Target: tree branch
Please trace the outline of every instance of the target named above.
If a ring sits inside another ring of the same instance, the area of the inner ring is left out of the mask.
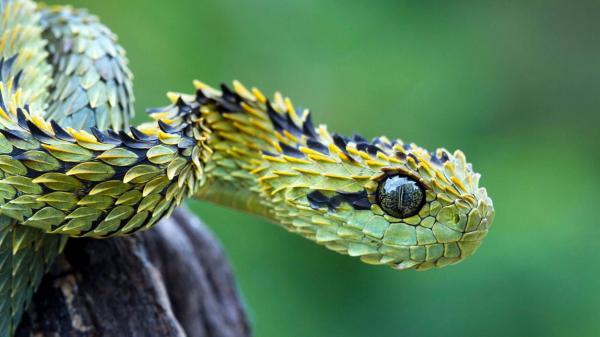
[[[17,332],[17,336],[73,336],[82,337],[95,336],[194,337],[198,336],[215,337],[251,336],[250,330],[243,306],[239,298],[231,269],[219,244],[197,218],[183,209],[176,209],[171,218],[162,221],[152,230],[127,237],[104,240],[80,239],[70,240],[63,254],[45,278]]]

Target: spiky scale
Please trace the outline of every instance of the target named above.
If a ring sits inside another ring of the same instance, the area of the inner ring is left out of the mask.
[[[15,197],[16,196],[17,190],[9,184],[6,184],[0,183],[0,196],[5,199],[11,199]]]
[[[33,214],[32,210],[21,206],[9,204],[5,204],[0,207],[1,214],[5,216],[18,221],[21,222],[25,221],[25,217],[29,217]]]
[[[129,220],[125,226],[120,230],[125,233],[129,233],[141,227],[145,222],[149,216],[150,215],[149,211],[142,211],[144,212],[139,212]]]
[[[52,190],[59,191],[76,191],[81,190],[84,186],[79,180],[75,178],[62,173],[56,173],[52,172],[50,173],[46,173],[32,180],[32,182],[38,186],[40,186],[36,184],[41,184]],[[41,194],[41,188],[40,191]]]
[[[109,196],[105,195],[87,195],[80,199],[77,203],[78,206],[88,207],[100,210],[107,210],[115,203],[115,199]]]
[[[85,162],[76,165],[65,173],[70,176],[74,176],[82,180],[91,181],[103,181],[111,178],[115,175],[115,170],[111,166],[98,162]]]
[[[27,139],[23,139],[19,138],[21,135],[17,136],[11,135],[14,137],[9,137],[9,140],[12,146],[20,150],[31,150],[39,148],[40,143],[36,140],[32,138]],[[16,134],[19,132],[14,132],[12,133]],[[7,135],[8,137],[8,132]]]
[[[157,165],[169,163],[174,159],[178,152],[177,149],[169,146],[162,145],[158,145],[149,149],[146,154],[147,157],[150,162]]]
[[[123,179],[124,184],[130,182],[136,184],[141,184],[146,182],[160,174],[161,170],[155,166],[143,164],[134,167],[128,170]]]
[[[136,190],[131,190],[129,191],[124,193],[115,201],[115,205],[124,205],[131,206],[135,205],[140,201],[142,197],[142,193],[140,191]]]
[[[62,166],[59,161],[47,153],[42,151],[33,150],[31,151],[27,151],[15,157],[15,159],[19,159],[29,169],[40,172],[45,172],[57,170]]]
[[[52,232],[54,234],[60,234],[73,235],[84,232],[88,232],[92,226],[92,221],[76,220],[70,220],[64,225],[60,227]]]
[[[102,182],[96,185],[89,191],[89,195],[92,196],[97,195],[118,196],[126,191],[127,191],[133,187],[132,185],[116,180],[109,180],[111,181]]]
[[[39,197],[34,195],[22,195],[12,200],[7,204],[19,205],[32,209],[38,209],[44,206],[45,202],[41,201]]]
[[[66,162],[72,162],[76,163],[83,162],[89,160],[93,158],[93,154],[91,151],[84,148],[78,145],[64,142],[66,143],[58,145],[51,145],[43,144],[42,147],[50,154],[59,160]]]
[[[38,228],[44,231],[49,231],[52,225],[64,221],[65,215],[63,212],[52,207],[45,207],[34,214],[26,220],[23,224],[24,225],[33,227]]]
[[[5,174],[12,175],[27,175],[27,168],[19,161],[14,159],[10,156],[4,155],[0,155],[0,168]]]
[[[45,203],[59,210],[68,211],[74,208],[77,203],[78,199],[73,193],[61,192],[54,192],[39,196],[35,199],[40,202]]]
[[[22,176],[8,176],[0,181],[0,185],[1,183],[9,185],[17,190],[18,192],[26,194],[41,194],[42,190],[41,186],[36,183],[30,178]]]
[[[12,144],[8,141],[4,135],[0,133],[0,153],[3,154],[9,153],[11,152],[13,148]]]
[[[82,235],[89,237],[103,237],[109,233],[112,232],[116,231],[119,227],[121,222],[117,221],[109,221],[103,220],[105,221],[100,222],[96,227],[89,232]]]
[[[146,196],[152,193],[160,193],[170,184],[171,180],[164,176],[160,176],[151,180],[144,186],[142,196]]]
[[[151,194],[143,198],[139,204],[138,207],[137,211],[139,212],[148,211],[153,211],[162,198],[160,194],[154,193],[156,194]]]
[[[187,160],[181,157],[178,157],[170,163],[167,167],[167,175],[168,179],[172,179],[181,172],[182,169],[186,166],[187,162]]]
[[[110,165],[115,166],[127,166],[132,165],[137,162],[141,159],[133,152],[123,148],[114,148],[104,152],[97,156],[97,158]]]
[[[121,205],[112,209],[109,214],[105,217],[104,221],[108,222],[115,221],[122,221],[129,218],[134,212],[134,208],[130,206],[125,205]]]

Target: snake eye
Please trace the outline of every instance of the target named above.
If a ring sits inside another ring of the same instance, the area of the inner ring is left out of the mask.
[[[390,176],[381,181],[377,190],[377,201],[380,207],[389,215],[398,218],[405,218],[410,217],[418,213],[423,206],[425,201],[425,193],[423,187],[416,181],[412,178],[400,175]]]

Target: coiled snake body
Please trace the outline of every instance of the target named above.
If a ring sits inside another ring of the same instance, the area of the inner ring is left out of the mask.
[[[423,269],[455,263],[472,254],[488,231],[494,214],[492,203],[484,188],[479,187],[479,177],[460,151],[451,153],[441,148],[431,153],[415,145],[380,137],[368,141],[360,136],[346,137],[328,132],[325,126],[313,126],[310,112],[298,108],[277,92],[271,101],[255,88],[248,90],[239,81],[216,90],[196,80],[196,94],[169,94],[170,106],[148,110],[153,121],[131,129],[128,123],[134,112],[131,76],[124,53],[111,32],[86,12],[64,7],[41,7],[29,0],[0,0],[0,337],[11,336],[44,273],[70,237],[104,238],[147,229],[169,213],[187,197],[194,197],[262,215],[290,230],[340,253],[356,256],[366,263],[388,265],[400,269]]]

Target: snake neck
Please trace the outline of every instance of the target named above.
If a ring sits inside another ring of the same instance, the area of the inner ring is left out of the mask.
[[[373,176],[369,167],[361,164],[362,159],[354,159],[346,148],[349,138],[329,133],[325,125],[314,126],[308,109],[296,109],[290,99],[276,92],[273,100],[269,100],[257,89],[248,90],[240,83],[234,80],[232,89],[223,84],[218,91],[199,81],[195,81],[196,95],[168,94],[173,104],[167,107],[151,110],[151,115],[163,129],[166,121],[173,130],[181,129],[198,140],[192,159],[200,169],[199,175],[203,178],[194,194],[196,198],[265,217],[293,231],[299,231],[294,227],[301,213],[311,218],[315,210],[325,205],[318,200],[323,190],[331,199],[330,208],[334,209],[341,200],[351,204],[350,209],[364,209],[370,205],[363,184]],[[376,142],[387,142],[389,148],[389,141],[384,137],[379,137]],[[354,150],[357,158],[361,155],[371,156]],[[371,160],[371,164],[381,166],[380,162]],[[364,142],[363,137],[355,136],[357,140]]]
[[[249,90],[236,80],[231,88],[223,84],[218,90],[198,81],[194,81],[197,92],[193,95],[169,93],[173,105],[150,110],[151,117],[158,121],[149,126],[149,133],[154,128],[162,128],[168,131],[181,130],[198,141],[191,158],[199,169],[200,182],[194,194],[195,198],[262,216],[287,227],[292,221],[291,217],[297,210],[296,200],[319,188],[331,191],[347,189],[358,194],[351,196],[362,200],[367,198],[361,187],[351,176],[360,175],[363,169],[356,165],[341,172],[339,163],[353,161],[345,151],[342,136],[329,134],[325,125],[314,127],[309,110],[295,108],[290,99],[277,92],[271,101],[256,88]],[[167,130],[165,123],[169,123]]]
[[[164,108],[152,109],[148,111],[155,122],[139,127],[142,132],[152,133],[161,128],[166,131],[175,132],[179,130],[198,141],[189,159],[197,169],[197,188],[194,192],[195,198],[208,201],[216,204],[259,215],[275,220],[272,211],[273,203],[263,197],[257,173],[265,164],[263,154],[277,151],[277,138],[283,136],[277,132],[276,127],[270,119],[268,114],[278,114],[268,101],[257,99],[265,97],[255,88],[252,93],[236,81],[233,90],[222,84],[220,92],[195,80],[196,95],[168,94],[173,104]],[[285,104],[282,99],[276,99],[272,105],[279,107]]]

